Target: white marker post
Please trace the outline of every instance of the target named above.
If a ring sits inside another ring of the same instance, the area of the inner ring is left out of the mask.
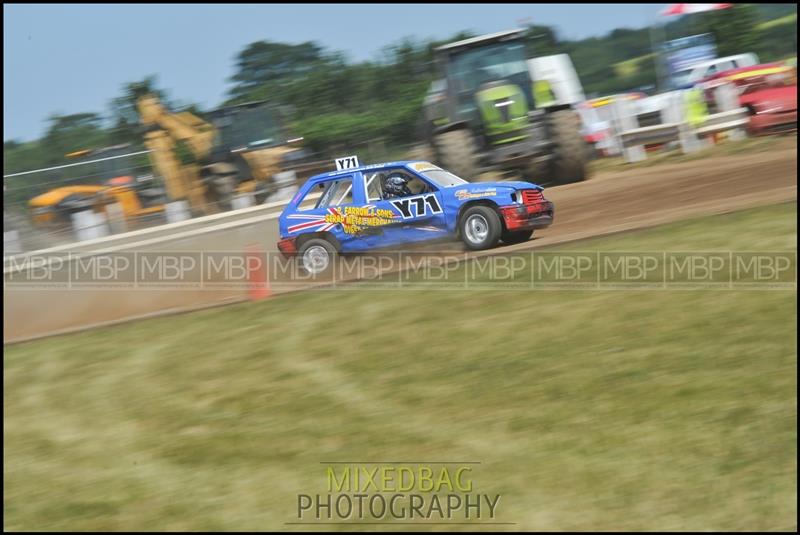
[[[10,231],[4,231],[4,256],[14,254],[21,253],[22,250],[19,238],[19,234],[17,230],[12,230]]]
[[[643,145],[636,145],[626,146],[621,137],[622,133],[639,128],[637,119],[635,106],[627,99],[621,98],[614,101],[611,105],[613,121],[616,132],[618,143],[627,163],[642,161],[646,159],[646,152]]]
[[[718,112],[724,112],[738,109],[740,105],[738,93],[734,84],[730,83],[726,83],[718,87],[714,91],[714,97],[716,101]],[[730,129],[726,133],[728,139],[735,140],[745,139],[747,137],[746,130],[742,127]]]
[[[106,226],[105,218],[101,214],[97,214],[92,210],[85,210],[72,214],[73,228],[77,238],[80,241],[90,240],[108,235],[108,230]]]
[[[277,187],[277,191],[270,197],[269,202],[273,202],[287,200],[291,199],[298,190],[296,172],[292,170],[276,173],[273,178]]]
[[[190,213],[188,209],[188,205],[186,201],[175,201],[166,204],[166,218],[169,223],[177,222],[190,219]]]
[[[254,199],[252,193],[244,193],[236,196],[232,198],[231,204],[233,209],[237,209],[246,208],[254,205]]]
[[[93,212],[94,224],[93,229],[94,235],[96,238],[107,237],[110,233],[107,218],[105,213]]]
[[[124,211],[120,203],[112,203],[105,206],[108,217],[108,222],[113,234],[123,233],[127,231],[127,223],[125,218]]]

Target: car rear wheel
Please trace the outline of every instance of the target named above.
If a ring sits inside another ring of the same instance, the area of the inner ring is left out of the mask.
[[[474,206],[467,209],[464,213],[460,221],[459,227],[461,239],[469,250],[481,250],[490,248],[495,246],[499,241],[502,230],[502,226],[498,215],[492,208],[485,206]]]
[[[512,231],[504,230],[501,236],[502,242],[506,244],[516,244],[524,242],[530,239],[533,234],[534,230]]]
[[[303,243],[298,250],[298,255],[300,263],[304,270],[311,275],[317,275],[329,272],[332,268],[336,253],[336,249],[329,241],[322,239],[314,238]]]

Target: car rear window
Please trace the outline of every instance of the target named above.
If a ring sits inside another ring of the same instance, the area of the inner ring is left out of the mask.
[[[301,212],[353,203],[352,182],[352,177],[343,177],[319,183],[307,191],[303,197],[296,205],[295,210]]]
[[[352,177],[339,178],[323,183],[324,189],[322,196],[316,206],[316,208],[325,208],[335,206],[345,205],[353,203],[353,182]]]

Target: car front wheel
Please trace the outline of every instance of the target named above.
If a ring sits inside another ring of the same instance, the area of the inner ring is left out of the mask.
[[[502,227],[498,214],[492,208],[485,206],[474,206],[467,209],[460,220],[460,235],[462,240],[468,249],[475,250],[481,250],[490,248],[496,246],[500,239]]]

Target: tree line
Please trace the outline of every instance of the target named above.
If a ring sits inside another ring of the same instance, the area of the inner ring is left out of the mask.
[[[383,49],[377,60],[350,62],[342,53],[328,50],[314,42],[291,44],[263,40],[249,44],[235,56],[235,73],[230,80],[229,98],[222,105],[266,99],[284,110],[293,133],[304,137],[307,145],[319,154],[328,156],[343,147],[354,147],[378,139],[389,145],[403,145],[419,141],[422,137],[422,104],[424,96],[435,75],[433,52],[437,45],[475,35],[471,32],[462,32],[441,41],[418,41],[408,38]],[[24,143],[12,140],[4,141],[4,174],[64,163],[66,154],[71,151],[129,142],[136,148],[141,147],[143,130],[139,124],[135,106],[136,99],[143,93],[156,92],[168,106],[188,108],[202,117],[205,111],[194,105],[185,106],[173,99],[154,76],[123,85],[120,95],[110,103],[107,115],[91,112],[49,116],[47,131],[41,139]],[[562,39],[553,27],[531,24],[524,30],[528,57],[569,53],[588,97],[639,89],[652,88],[657,80],[652,52],[653,36],[650,29],[617,29],[603,36],[579,40]],[[669,39],[708,31],[714,34],[720,55],[751,51],[757,52],[763,61],[775,60],[797,52],[795,24],[779,24],[760,30],[757,23],[796,12],[796,5],[755,4],[736,4],[733,8],[678,19],[665,25],[661,30]],[[638,57],[635,67],[625,74],[616,71],[613,65]]]

